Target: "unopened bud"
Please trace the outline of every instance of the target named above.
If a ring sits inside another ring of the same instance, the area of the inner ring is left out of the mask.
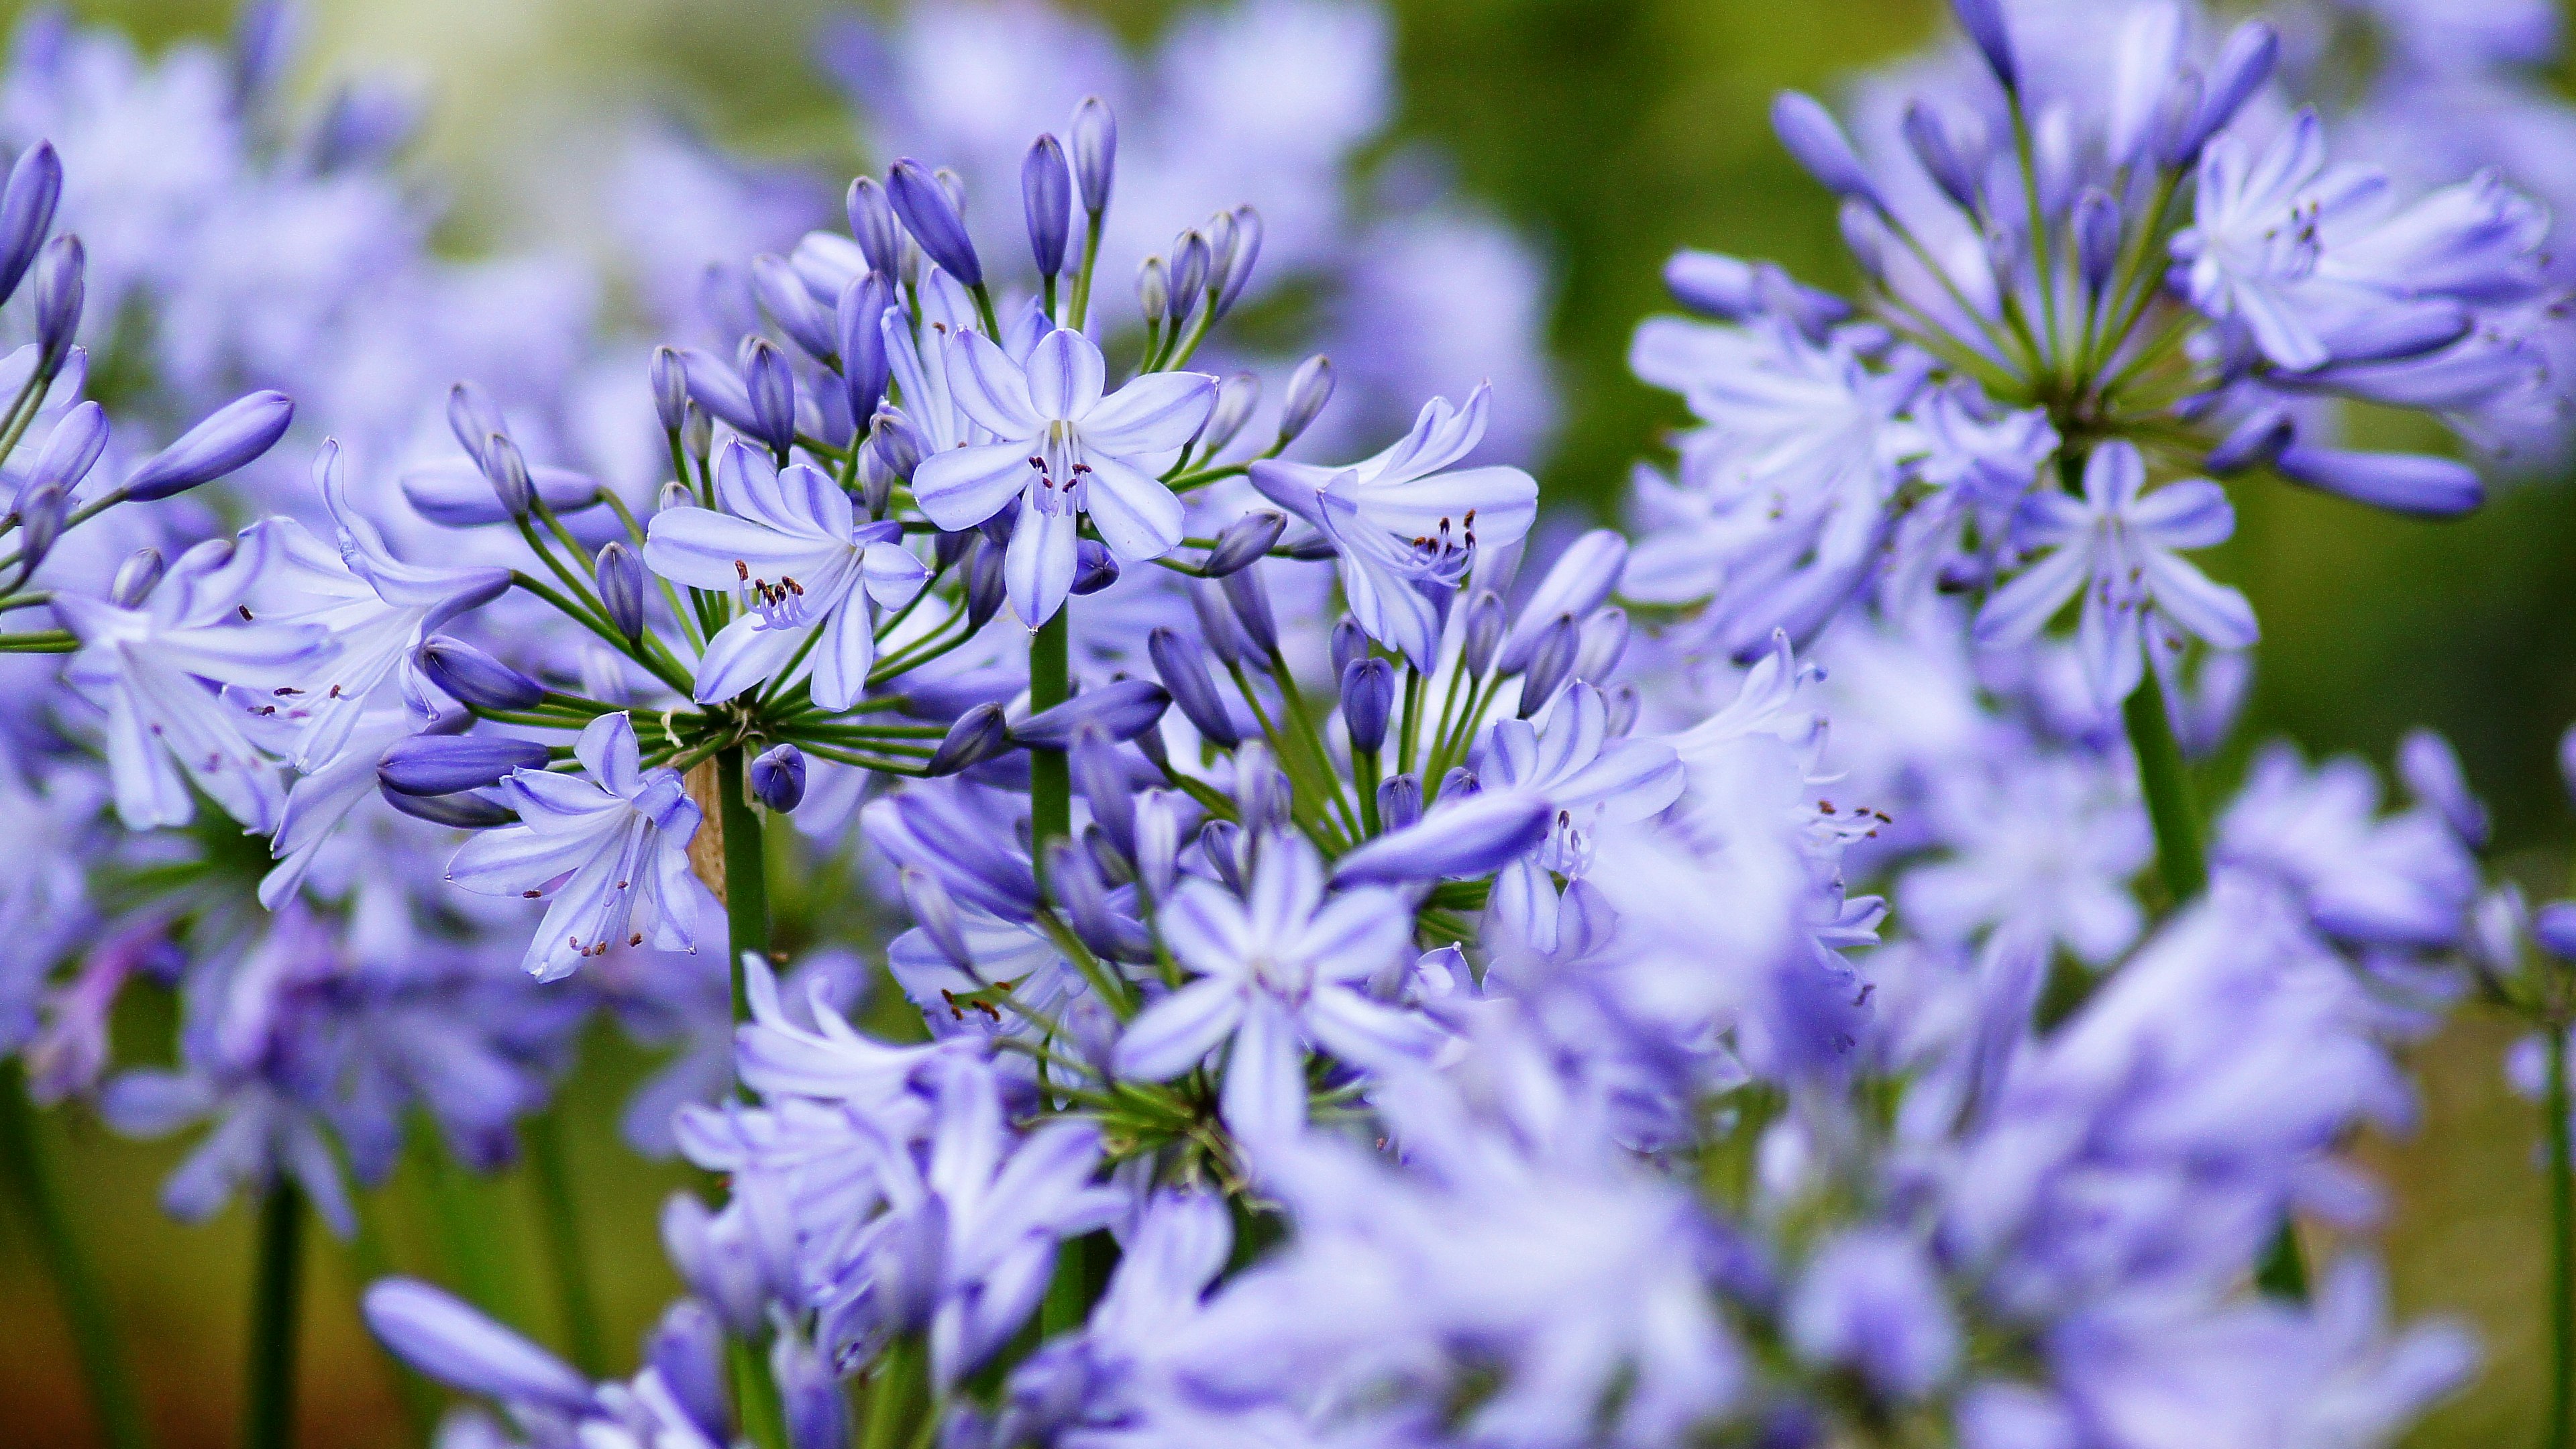
[[[1374,754],[1383,746],[1393,706],[1394,680],[1392,665],[1382,658],[1354,659],[1341,673],[1341,708],[1353,751]]]
[[[515,519],[523,519],[532,511],[535,499],[533,484],[523,454],[507,433],[493,432],[485,438],[479,452],[483,473],[505,513]]]
[[[447,405],[447,417],[454,435],[469,457],[481,461],[486,440],[494,434],[506,434],[508,430],[500,409],[482,387],[470,381],[460,381],[451,387]]]
[[[1461,667],[1471,676],[1482,675],[1492,664],[1506,630],[1506,607],[1500,595],[1490,587],[1478,590],[1467,609],[1462,636]]]
[[[1117,143],[1115,120],[1108,106],[1099,96],[1086,96],[1076,109],[1071,129],[1071,157],[1081,204],[1088,214],[1096,218],[1106,210],[1111,196]]]
[[[1069,588],[1070,593],[1077,596],[1097,593],[1115,583],[1120,576],[1121,568],[1116,556],[1103,544],[1096,540],[1086,539],[1078,541],[1075,573]]]
[[[987,702],[968,710],[958,718],[924,767],[927,774],[935,777],[952,775],[1003,752],[1010,744],[1008,724],[1000,704]]]
[[[1257,211],[1249,205],[1237,207],[1231,214],[1233,223],[1230,247],[1221,252],[1219,273],[1211,282],[1218,290],[1214,316],[1221,318],[1232,309],[1253,274],[1263,239],[1263,227]]]
[[[41,141],[18,157],[0,194],[0,302],[12,296],[44,244],[57,208],[62,182],[62,169],[57,153],[49,141]]]
[[[754,758],[748,766],[747,775],[751,793],[767,809],[782,814],[791,812],[801,803],[806,790],[808,769],[806,758],[795,744],[782,742]]]
[[[119,608],[132,609],[140,606],[165,573],[164,557],[156,548],[146,547],[136,551],[122,563],[114,577],[109,593],[109,601]]]
[[[1245,568],[1227,575],[1219,583],[1245,636],[1263,657],[1275,656],[1280,653],[1280,641],[1276,622],[1259,569]]]
[[[1328,403],[1334,390],[1334,372],[1328,356],[1318,354],[1309,358],[1296,369],[1288,385],[1279,428],[1278,443],[1283,448],[1307,430]]]
[[[49,376],[58,370],[72,346],[82,316],[85,291],[85,251],[77,236],[58,236],[42,248],[35,263],[33,292],[40,357],[39,372]]]
[[[754,336],[745,340],[742,372],[757,440],[776,454],[783,454],[794,445],[796,434],[796,397],[793,371],[784,353],[766,338]]]
[[[1063,271],[1070,230],[1071,178],[1064,149],[1054,134],[1039,135],[1024,157],[1021,174],[1025,218],[1036,267],[1042,277],[1054,277]]]
[[[1526,720],[1539,712],[1573,673],[1579,646],[1577,627],[1571,615],[1560,615],[1539,634],[1522,680],[1517,716]]]
[[[1201,459],[1212,459],[1230,444],[1246,424],[1258,406],[1261,390],[1258,378],[1250,372],[1237,372],[1226,377],[1218,385],[1216,400],[1198,439]]]
[[[473,645],[446,635],[433,636],[421,646],[418,657],[422,672],[442,691],[472,708],[491,711],[518,711],[532,708],[543,700],[546,692],[542,684]]]
[[[891,281],[899,266],[900,239],[894,215],[883,186],[871,177],[862,176],[853,181],[846,195],[846,210],[853,235],[872,272]]]
[[[1257,510],[1241,516],[1220,532],[1202,567],[1202,573],[1208,577],[1223,578],[1249,567],[1265,555],[1285,530],[1287,519],[1283,513],[1270,510]]]
[[[595,563],[595,583],[610,622],[631,643],[639,643],[645,624],[645,572],[639,558],[625,542],[612,540],[600,548]]]
[[[1137,278],[1137,294],[1143,318],[1149,326],[1160,325],[1169,309],[1171,295],[1168,268],[1161,256],[1148,256],[1140,265]]]
[[[903,867],[898,874],[899,885],[912,918],[928,940],[952,966],[972,974],[977,966],[964,938],[958,910],[944,886],[932,874],[915,867]]]
[[[887,196],[897,217],[928,258],[968,288],[981,286],[984,280],[979,260],[963,220],[960,206],[944,184],[917,161],[906,157],[896,162],[888,177]]]

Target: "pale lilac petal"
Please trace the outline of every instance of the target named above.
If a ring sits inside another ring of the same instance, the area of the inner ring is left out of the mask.
[[[1077,518],[1070,512],[1048,513],[1029,508],[1020,515],[1005,554],[1004,569],[1008,598],[1017,616],[1033,630],[1055,614],[1068,596],[1077,566]]]
[[[949,380],[955,405],[976,422],[1006,441],[1021,442],[1036,439],[1045,431],[1047,420],[1033,406],[1025,373],[996,343],[977,332],[952,333],[947,346]]]
[[[977,526],[996,513],[1027,488],[1037,471],[1030,465],[1031,454],[1024,441],[958,447],[937,453],[921,461],[914,479],[915,498],[925,515],[942,529],[952,531]]]
[[[2215,583],[2186,561],[2166,552],[2148,551],[2143,558],[2144,573],[2157,608],[2190,633],[2217,648],[2232,651],[2251,647],[2260,636],[2255,614],[2245,596],[2236,589]]]
[[[1974,624],[1975,639],[1983,647],[2023,644],[2038,635],[2052,617],[2088,583],[2091,563],[2084,548],[2067,547],[2058,549],[1996,591],[1979,611]]]
[[[1139,376],[1100,402],[1079,419],[1079,432],[1087,452],[1123,457],[1147,456],[1177,450],[1202,429],[1216,399],[1216,379],[1203,373],[1163,372]]]
[[[1117,458],[1093,454],[1088,458],[1092,471],[1085,492],[1086,507],[1105,544],[1124,562],[1140,562],[1163,556],[1178,544],[1184,533],[1184,506],[1161,481]]]
[[[751,578],[774,580],[786,576],[813,576],[847,545],[806,535],[786,533],[764,524],[701,508],[674,508],[653,516],[642,556],[647,566],[662,577],[703,590],[732,591]]]
[[[1382,1069],[1424,1056],[1442,1040],[1442,1033],[1426,1019],[1402,1009],[1367,999],[1352,989],[1320,986],[1309,998],[1302,1019],[1319,1045],[1341,1060],[1363,1068]]]
[[[1119,1076],[1145,1080],[1166,1080],[1184,1073],[1224,1040],[1244,1014],[1244,994],[1230,982],[1204,978],[1184,986],[1145,1008],[1127,1025],[1115,1048],[1114,1068]]]
[[[1280,1005],[1263,997],[1247,1003],[1242,1021],[1236,1031],[1219,1104],[1225,1124],[1238,1138],[1252,1144],[1278,1141],[1295,1134],[1305,1122],[1307,1102],[1302,1053],[1294,1024]]]
[[[1100,402],[1105,378],[1104,362],[1099,348],[1078,332],[1060,327],[1041,338],[1029,355],[1026,371],[1026,392],[1034,412],[1046,419],[1079,421]]]
[[[739,617],[715,635],[699,661],[693,682],[693,696],[700,704],[727,701],[770,679],[788,666],[808,634],[809,626],[774,627],[764,615],[752,614]]]

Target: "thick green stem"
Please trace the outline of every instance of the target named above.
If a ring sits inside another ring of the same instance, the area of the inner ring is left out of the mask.
[[[773,1377],[758,1345],[737,1335],[727,1339],[727,1352],[741,1438],[759,1449],[787,1449],[783,1409]]]
[[[2151,666],[2123,706],[2125,726],[2134,751],[2156,845],[2158,873],[2177,905],[2190,899],[2207,887],[2207,871],[2200,826],[2187,767],[2171,727],[2159,679]]]
[[[0,1164],[33,1233],[38,1256],[59,1297],[72,1337],[72,1344],[104,1442],[112,1449],[145,1449],[150,1439],[102,1285],[75,1231],[52,1176],[19,1063],[13,1057],[0,1072]]]
[[[1068,758],[1062,751],[1034,749],[1030,751],[1032,779],[1032,852],[1042,874],[1046,841],[1071,836],[1071,793]],[[1030,711],[1035,714],[1064,702],[1069,696],[1069,600],[1035,632],[1030,649]]]
[[[2566,1026],[2552,1019],[2545,1035],[2547,1070],[2545,1101],[2550,1180],[2550,1279],[2549,1324],[2551,1355],[2551,1399],[2543,1442],[2545,1449],[2570,1449],[2572,1424],[2576,1424],[2576,1255],[2576,1243],[2571,1243],[2571,1233],[2576,1233],[2576,1151],[2571,1151],[2570,1094]]]
[[[744,752],[738,744],[719,751],[715,757],[728,919],[733,1012],[736,1022],[750,1018],[744,963],[747,955],[768,956],[770,932],[761,823],[746,794]]]
[[[905,1334],[894,1339],[885,1350],[870,1383],[861,1449],[901,1449],[910,1442],[928,1400],[928,1354],[922,1334]]]
[[[548,1249],[548,1261],[560,1315],[572,1359],[585,1376],[595,1380],[607,1377],[606,1359],[589,1275],[580,1222],[573,1194],[569,1157],[557,1106],[530,1118],[525,1127],[532,1178]]]
[[[304,1208],[301,1192],[290,1179],[280,1177],[270,1188],[261,1206],[258,1258],[242,1440],[247,1449],[286,1449],[294,1440],[298,1325]]]

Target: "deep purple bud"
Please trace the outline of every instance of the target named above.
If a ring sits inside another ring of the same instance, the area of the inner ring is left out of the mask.
[[[1286,529],[1286,514],[1270,510],[1257,510],[1241,516],[1220,532],[1202,567],[1202,573],[1209,577],[1224,578],[1246,569],[1265,555]]]
[[[871,177],[862,176],[853,181],[846,195],[846,210],[852,233],[871,271],[891,281],[898,268],[901,238],[884,188]]]
[[[1153,727],[1170,703],[1171,695],[1160,683],[1132,678],[1092,689],[1030,717],[1009,731],[1014,742],[1026,746],[1061,750],[1069,747],[1076,731],[1087,725],[1095,725],[1113,740],[1127,740]]]
[[[1010,743],[1008,726],[1001,705],[987,701],[960,714],[924,768],[931,776],[944,776],[956,773],[1000,754]]]
[[[131,609],[139,606],[150,594],[165,572],[164,557],[157,548],[146,547],[136,551],[121,564],[113,579],[109,592],[109,601],[117,607]]]
[[[608,621],[631,643],[639,642],[645,626],[645,592],[647,583],[644,569],[637,555],[625,542],[613,540],[601,546],[595,561],[594,579],[599,597],[606,610]]]
[[[1624,610],[1614,606],[1596,611],[1579,626],[1574,677],[1597,685],[1603,682],[1617,667],[1630,638],[1630,622]]]
[[[1243,568],[1224,576],[1219,585],[1243,630],[1244,635],[1262,656],[1276,658],[1281,651],[1277,625],[1259,569]]]
[[[1173,700],[1201,736],[1222,747],[1234,747],[1242,740],[1207,668],[1205,656],[1198,642],[1167,627],[1153,629],[1148,638],[1149,657]]]
[[[891,282],[872,271],[849,282],[839,294],[835,318],[843,380],[852,419],[863,422],[878,413],[890,378],[890,361],[886,352],[881,319],[892,298]]]
[[[2106,293],[2116,269],[2121,240],[2121,224],[2118,207],[2111,197],[2098,187],[2086,187],[2074,206],[2071,223],[2079,275],[2087,292],[2097,297]]]
[[[2278,55],[2278,34],[2270,24],[2261,20],[2248,20],[2235,27],[2209,71],[2204,96],[2184,147],[2187,154],[2194,154],[2232,120],[2248,98],[2271,77]]]
[[[544,770],[550,757],[546,746],[532,741],[489,735],[416,735],[394,742],[379,759],[379,783],[398,793],[417,796],[442,795],[490,786],[515,769]]]
[[[1352,662],[1367,657],[1369,648],[1367,636],[1354,619],[1345,617],[1335,624],[1329,637],[1329,656],[1337,678]]]
[[[1209,864],[1216,869],[1228,888],[1240,894],[1244,888],[1242,853],[1241,849],[1242,831],[1234,822],[1222,819],[1210,819],[1201,829],[1198,840],[1201,851]]]
[[[792,812],[803,799],[806,789],[808,768],[805,755],[792,743],[781,742],[754,758],[748,766],[748,781],[752,795],[769,810],[782,814]]]
[[[1185,320],[1195,313],[1208,282],[1211,255],[1205,236],[1194,228],[1176,238],[1171,253],[1171,289],[1176,317]]]
[[[2018,84],[2017,67],[2004,13],[2000,0],[1952,0],[1952,7],[1961,27],[2006,89],[2016,89]]]
[[[1453,805],[1443,791],[1443,806],[1412,824],[1361,845],[1337,864],[1332,879],[1337,886],[1426,882],[1442,878],[1487,876],[1537,846],[1547,834],[1551,811],[1544,799],[1515,791],[1479,794]]]
[[[1121,567],[1115,555],[1103,544],[1096,540],[1082,539],[1077,546],[1075,575],[1068,591],[1077,596],[1093,594],[1114,584],[1120,576]]]
[[[1138,301],[1143,320],[1150,326],[1159,325],[1170,310],[1171,288],[1167,264],[1160,255],[1147,256],[1140,264],[1136,282]]]
[[[1212,459],[1232,442],[1249,420],[1259,403],[1261,389],[1257,376],[1248,372],[1238,372],[1225,377],[1218,386],[1216,400],[1197,440],[1201,459]]]
[[[1776,97],[1770,114],[1776,134],[1795,160],[1830,191],[1878,206],[1878,196],[1861,162],[1839,124],[1821,103],[1799,91],[1783,91]]]
[[[1072,784],[1090,806],[1092,816],[1118,850],[1132,857],[1135,845],[1135,799],[1128,772],[1113,743],[1102,729],[1088,726],[1076,731],[1068,757]]]
[[[440,689],[466,705],[482,710],[513,711],[530,709],[542,701],[546,692],[542,684],[467,642],[440,634],[424,641],[417,658],[423,673]]]
[[[483,830],[516,823],[519,817],[507,807],[482,795],[467,793],[415,796],[394,790],[379,779],[378,795],[399,813],[443,827],[465,830]]]
[[[1382,829],[1388,833],[1401,830],[1419,821],[1422,808],[1422,788],[1418,774],[1407,772],[1391,776],[1380,782],[1376,794]]]
[[[1354,659],[1341,674],[1341,708],[1353,751],[1373,754],[1382,748],[1390,721],[1395,691],[1393,668],[1387,660],[1376,658]]]
[[[484,389],[471,381],[461,381],[451,387],[447,407],[447,416],[453,433],[468,456],[481,463],[486,439],[495,434],[506,434],[508,430],[502,413]]]
[[[1288,383],[1278,434],[1278,446],[1282,448],[1291,443],[1307,429],[1328,403],[1334,390],[1334,370],[1328,357],[1317,353],[1299,365]]]
[[[377,1280],[361,1297],[362,1315],[371,1331],[393,1355],[431,1379],[467,1393],[507,1403],[538,1405],[569,1415],[580,1415],[592,1401],[592,1387],[584,1377],[552,1354],[446,1292],[417,1280],[396,1277]]]
[[[25,491],[14,510],[20,522],[21,537],[17,576],[21,581],[32,575],[61,535],[70,509],[70,494],[63,486],[51,482],[39,482]]]
[[[1978,185],[1975,172],[1961,156],[1939,114],[1921,100],[1909,103],[1902,124],[1902,135],[1924,171],[1953,203],[1973,216],[1978,207]],[[1746,287],[1750,287],[1750,267],[1745,268]]]
[[[751,261],[752,292],[759,305],[795,345],[817,361],[829,364],[839,358],[835,321],[824,313],[803,281],[786,259],[774,254],[760,254]]]
[[[1021,174],[1025,218],[1036,267],[1042,277],[1054,277],[1063,271],[1070,228],[1071,178],[1064,149],[1053,134],[1040,134],[1024,157]]]
[[[77,485],[87,475],[104,449],[111,428],[102,405],[92,399],[76,405],[54,425],[28,476],[28,487],[52,484],[67,488]]]
[[[2258,409],[2241,422],[2209,453],[2203,464],[2209,471],[2223,476],[2271,464],[2296,436],[2295,420],[2286,408],[2272,404]]]
[[[1110,199],[1114,177],[1117,140],[1115,120],[1108,106],[1099,96],[1086,96],[1076,108],[1070,134],[1072,163],[1083,209],[1095,218],[1105,211]]]
[[[1482,675],[1493,663],[1506,631],[1506,606],[1500,595],[1492,588],[1480,588],[1468,605],[1462,633],[1461,666],[1470,676]]]
[[[1613,530],[1599,529],[1583,534],[1560,555],[1521,608],[1520,618],[1507,636],[1499,661],[1506,672],[1526,669],[1542,634],[1562,614],[1581,619],[1600,606],[1619,584],[1628,555],[1628,542]]]
[[[1218,291],[1214,316],[1221,318],[1232,309],[1253,274],[1265,232],[1259,215],[1253,207],[1244,204],[1231,213],[1233,223],[1231,245],[1221,250],[1218,256],[1218,267],[1210,282]]]
[[[2395,512],[2427,517],[2453,517],[2472,511],[2483,502],[2483,485],[2475,471],[2455,460],[2426,455],[2350,451],[2294,443],[2282,449],[2272,464],[2277,472],[2292,481]]]
[[[1569,615],[1560,615],[1539,635],[1521,682],[1518,717],[1527,719],[1535,715],[1572,676],[1579,649],[1579,636],[1574,619]]]
[[[534,486],[524,457],[508,434],[495,432],[486,438],[479,452],[482,471],[504,513],[511,518],[525,518],[533,509],[535,498]]]
[[[33,295],[40,356],[39,371],[49,376],[58,369],[71,347],[83,312],[85,285],[85,251],[77,236],[63,235],[43,246],[34,267]]]
[[[294,405],[283,393],[262,390],[245,395],[208,416],[144,464],[123,485],[128,497],[140,501],[164,498],[234,472],[265,454],[285,434],[293,418]]]
[[[730,1398],[725,1361],[724,1328],[706,1304],[685,1296],[669,1306],[647,1340],[644,1357],[681,1409],[711,1442],[723,1443],[730,1426]]]
[[[899,885],[912,918],[937,950],[956,968],[972,973],[977,967],[963,935],[959,914],[952,897],[936,877],[919,868],[907,866],[898,871]]]
[[[784,353],[764,337],[748,338],[744,351],[743,380],[751,414],[752,436],[776,454],[783,454],[794,445],[796,434],[796,398],[793,371]]]
[[[1004,570],[1005,548],[986,538],[976,537],[974,553],[968,563],[966,599],[970,633],[980,629],[999,611],[1008,594]]]
[[[979,261],[958,208],[942,185],[916,160],[905,158],[897,160],[888,177],[887,194],[896,215],[920,246],[924,254],[963,285],[972,288],[981,286],[984,280]]]
[[[41,141],[20,155],[12,167],[4,189],[0,189],[0,303],[13,294],[47,238],[60,194],[63,173],[58,155],[49,141]]]

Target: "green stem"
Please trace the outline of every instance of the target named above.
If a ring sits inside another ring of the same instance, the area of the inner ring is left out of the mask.
[[[2549,1323],[2552,1373],[2549,1416],[2543,1442],[2546,1449],[2569,1449],[2572,1425],[2576,1425],[2576,1255],[2576,1243],[2571,1243],[2571,1232],[2576,1232],[2576,1151],[2571,1151],[2570,1092],[2566,1025],[2552,1018],[2546,1025],[2547,1080],[2544,1107],[2547,1117],[2551,1218]]]
[[[396,1269],[386,1243],[383,1223],[384,1193],[372,1192],[360,1195],[356,1202],[357,1231],[348,1245],[348,1267],[359,1289],[394,1274]],[[392,1385],[401,1402],[408,1433],[407,1443],[432,1444],[441,1410],[441,1393],[408,1364],[388,1353],[380,1357],[390,1371]]]
[[[2308,1297],[2308,1277],[2302,1252],[2296,1236],[2294,1221],[2286,1217],[2279,1225],[2256,1271],[2257,1286],[2267,1296],[2290,1302],[2305,1302]]]
[[[570,1162],[557,1106],[531,1117],[525,1127],[533,1185],[536,1191],[560,1315],[573,1360],[584,1376],[595,1380],[607,1377],[606,1360],[573,1191]]]
[[[2137,759],[2139,777],[2153,829],[2159,874],[2177,906],[2202,892],[2207,882],[2207,868],[2189,774],[2170,724],[2158,676],[2151,666],[2123,706],[2124,722]]]
[[[927,1402],[928,1359],[925,1342],[920,1334],[906,1334],[893,1339],[882,1356],[870,1384],[861,1449],[900,1449],[910,1441],[913,1422]]]
[[[14,1057],[0,1071],[0,1162],[34,1234],[38,1254],[59,1298],[72,1335],[72,1343],[104,1441],[113,1449],[143,1449],[150,1443],[145,1417],[136,1396],[103,1287],[75,1231],[50,1170],[20,1063]]]
[[[286,1449],[294,1440],[298,1318],[304,1213],[301,1193],[291,1180],[281,1176],[270,1187],[260,1211],[259,1251],[242,1441],[247,1449]]]
[[[725,896],[728,918],[733,1011],[736,1022],[750,1018],[744,963],[747,954],[767,959],[770,935],[761,821],[746,796],[744,749],[737,744],[720,750],[715,756],[725,872]]]
[[[1043,877],[1046,842],[1071,835],[1069,760],[1062,751],[1031,749],[1032,855]],[[1069,696],[1069,600],[1035,632],[1030,651],[1030,711],[1034,715],[1064,702]]]
[[[758,1345],[744,1337],[728,1336],[727,1354],[742,1439],[761,1449],[786,1449],[784,1414],[775,1383]]]

